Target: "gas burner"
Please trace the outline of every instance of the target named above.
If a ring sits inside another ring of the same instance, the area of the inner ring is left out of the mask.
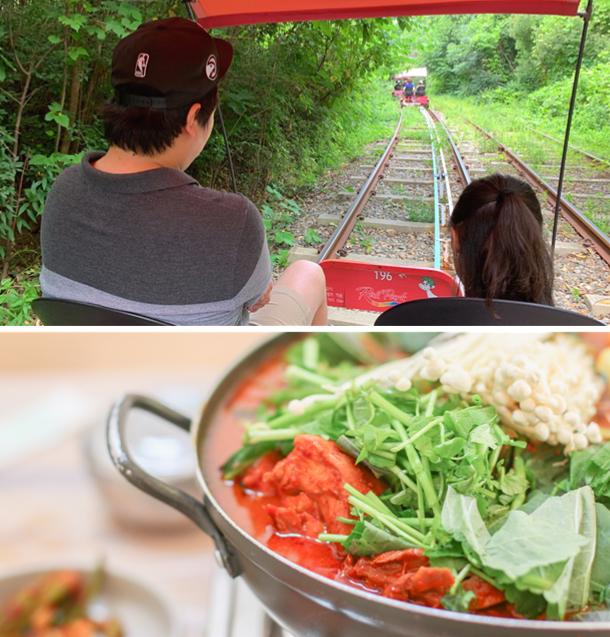
[[[231,579],[224,570],[218,570],[213,578],[208,604],[205,637],[296,637],[283,629],[267,614],[263,606],[241,578]]]

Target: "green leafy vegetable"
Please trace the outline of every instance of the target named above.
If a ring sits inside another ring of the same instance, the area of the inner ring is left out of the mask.
[[[467,591],[460,585],[454,594],[448,593],[444,595],[441,601],[442,606],[447,610],[459,612],[468,612],[470,604],[473,600],[476,602],[476,594],[472,591]]]
[[[489,425],[495,423],[498,419],[496,410],[493,406],[481,407],[474,406],[455,413],[456,432],[462,437],[467,437],[472,429],[481,425]]]
[[[550,497],[549,495],[544,493],[540,491],[532,491],[529,495],[527,501],[518,509],[524,512],[530,514],[534,511]]]
[[[596,452],[591,458],[587,465],[585,473],[585,483],[591,487],[598,498],[610,498],[610,443],[607,443]]]
[[[441,520],[444,529],[458,541],[465,542],[481,557],[485,552],[485,548],[491,537],[478,510],[476,500],[472,496],[460,495],[450,486],[443,506]]]
[[[526,491],[529,487],[529,483],[525,477],[517,474],[511,474],[507,475],[503,475],[500,481],[500,487],[503,493],[509,496],[517,495]]]
[[[591,575],[591,587],[593,591],[599,595],[610,586],[610,510],[597,502],[595,506],[597,526],[597,542],[594,561],[592,566]],[[606,601],[610,604],[610,597],[604,596]]]
[[[336,422],[333,416],[333,412],[328,412],[323,414],[318,415],[315,421],[298,427],[300,433],[315,435],[317,435],[327,440],[336,440],[347,431],[347,426],[343,424]]]
[[[610,623],[610,610],[601,610],[597,611],[580,613],[573,616],[572,619],[576,621],[597,622]]]
[[[517,510],[510,513],[505,524],[484,546],[482,559],[485,566],[502,572],[513,581],[524,576],[535,568],[564,562],[578,554],[579,550],[587,541],[576,532],[566,530],[544,519],[537,519]]]
[[[569,475],[570,461],[562,455],[557,447],[546,447],[542,446],[537,449],[535,453],[528,451],[524,453],[525,466],[534,488],[545,493],[550,494],[556,490],[556,484]],[[576,452],[573,456],[580,452]]]
[[[579,610],[588,604],[591,570],[595,552],[596,538],[596,525],[595,504],[593,493],[589,487],[584,487],[576,491],[572,491],[560,497],[551,497],[532,513],[532,518],[545,520],[554,525],[578,534],[584,542],[576,556],[568,560],[561,576],[552,588],[543,594],[550,604],[547,613],[550,619],[563,619],[566,612]]]
[[[490,424],[483,424],[472,430],[469,436],[469,441],[472,443],[479,443],[493,450],[497,448],[499,443],[493,433]]]
[[[547,602],[543,595],[537,595],[528,590],[520,590],[514,585],[509,585],[504,590],[507,601],[514,603],[516,612],[529,619],[534,619],[540,616],[546,610]]]
[[[276,442],[261,442],[259,443],[246,445],[234,453],[230,457],[221,468],[226,479],[231,479],[240,474],[252,464],[256,460],[275,448]]]
[[[416,547],[415,545],[404,540],[378,527],[367,521],[361,521],[357,523],[352,532],[343,542],[343,546],[351,553],[358,556],[367,556],[374,555],[389,551],[400,550]]]

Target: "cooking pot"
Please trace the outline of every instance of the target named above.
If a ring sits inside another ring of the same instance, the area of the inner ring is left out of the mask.
[[[109,418],[107,435],[110,454],[116,466],[126,479],[139,488],[183,513],[212,538],[215,544],[217,560],[232,577],[242,576],[275,621],[292,633],[304,637],[370,637],[372,633],[379,637],[512,637],[538,637],[545,635],[609,637],[608,625],[601,622],[557,622],[509,619],[459,613],[429,608],[393,600],[336,582],[298,566],[270,550],[239,527],[220,506],[206,479],[227,458],[218,458],[214,466],[204,466],[202,460],[210,425],[239,389],[266,362],[278,357],[286,346],[301,336],[297,334],[282,334],[259,346],[231,369],[212,392],[199,417],[191,424],[188,418],[150,398],[137,395],[126,395],[114,405]],[[133,408],[144,409],[191,433],[194,452],[197,456],[196,475],[204,494],[202,502],[182,491],[150,475],[137,465],[126,444],[127,417]]]

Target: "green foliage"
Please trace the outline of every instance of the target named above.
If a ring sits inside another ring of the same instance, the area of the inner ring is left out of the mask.
[[[390,110],[392,122],[396,121],[396,108],[387,90],[386,78],[399,52],[389,44],[399,35],[401,26],[390,20],[349,21],[262,25],[232,29],[225,34],[232,39],[236,52],[233,67],[224,84],[222,95],[223,112],[234,154],[240,189],[255,199],[271,181],[281,181],[284,188],[293,189],[312,184],[323,171],[361,150],[362,145],[373,139],[373,132],[385,134]],[[209,165],[210,152],[221,168],[225,179],[222,141],[217,134],[210,140],[209,147],[195,170],[210,177],[213,186],[218,178]]]
[[[458,95],[478,95],[485,92],[499,101],[506,102],[550,84],[568,79],[576,64],[582,29],[582,21],[570,17],[522,15],[475,15],[471,16],[448,16],[427,19],[427,23],[433,27],[420,39],[420,62],[429,67],[431,88],[437,92]],[[598,0],[595,4],[584,61],[585,69],[592,69],[609,48],[610,22],[610,0]]]
[[[80,155],[75,156],[55,153],[50,156],[36,155],[23,161],[15,159],[9,151],[6,143],[2,144],[0,139],[0,201],[4,213],[0,217],[0,261],[10,257],[10,248],[19,234],[32,230],[38,224],[48,193],[55,178],[66,167],[80,160]],[[17,189],[14,188],[17,181]]]
[[[575,120],[581,130],[598,130],[601,122],[607,123],[610,118],[610,50],[600,55],[600,62],[591,68],[583,71],[579,84],[579,91],[575,114]],[[538,90],[530,95],[528,105],[531,111],[548,119],[558,118],[565,119],[571,95],[573,78],[569,77]]]
[[[321,243],[322,240],[318,232],[313,228],[307,228],[304,233],[305,242],[309,245],[313,245]]]
[[[267,239],[271,254],[271,260],[274,265],[286,266],[289,248],[294,245],[295,238],[293,233],[289,229],[292,225],[296,217],[300,216],[301,210],[297,202],[284,196],[275,186],[267,186],[268,201],[261,206],[261,213],[263,217],[263,222],[267,231]]]
[[[464,109],[463,101],[455,110],[473,118],[477,102],[485,106],[476,112],[476,121],[492,131],[519,130],[531,126],[557,137],[563,137],[582,30],[582,21],[571,17],[519,15],[505,16],[474,15],[470,16],[431,18],[427,22],[435,27],[424,34],[418,61],[427,65],[430,73],[429,86],[434,91],[448,95],[467,96],[471,107]],[[596,0],[590,26],[579,87],[572,138],[574,144],[603,157],[610,156],[610,10],[610,0]],[[435,97],[435,104],[441,108],[441,101]],[[588,215],[598,223],[592,210]]]
[[[36,269],[31,269],[24,272],[20,281],[9,278],[0,281],[0,325],[15,326],[34,325],[35,319],[31,311],[31,302],[40,295],[40,287],[38,282]]]
[[[444,595],[441,602],[444,609],[458,612],[468,612],[471,603],[476,600],[476,594],[472,591],[467,591],[460,585],[454,594],[448,593]]]
[[[508,81],[514,69],[516,54],[514,39],[510,37],[507,28],[508,16],[479,15],[477,16],[455,16],[429,19],[434,26],[429,35],[431,45],[429,49],[421,54],[421,62],[431,70],[430,88],[438,92],[462,95],[477,93],[496,87]]]
[[[285,265],[290,246],[295,242],[288,223],[301,213],[288,196],[279,200],[265,189],[271,182],[294,198],[325,171],[359,152],[366,143],[388,134],[398,115],[387,90],[386,79],[402,52],[396,44],[416,22],[406,18],[245,26],[217,31],[235,46],[235,62],[221,89],[221,100],[240,190],[261,206],[270,194],[271,201],[263,211],[275,263]],[[151,0],[146,2],[59,0],[39,0],[34,9],[30,2],[5,1],[0,17],[0,205],[7,214],[2,216],[0,231],[0,268],[7,273],[16,242],[34,243],[43,201],[57,173],[87,150],[104,149],[105,143],[97,110],[111,96],[110,64],[115,43],[147,20],[185,14],[181,1]],[[230,184],[221,134],[214,133],[203,154],[191,167],[189,172],[204,185],[226,188]],[[310,228],[304,238],[311,245],[321,242],[318,234]],[[31,263],[39,263],[39,255],[33,253]]]
[[[591,576],[591,586],[593,591],[601,598],[600,601],[606,603],[610,608],[610,510],[601,504],[596,503],[595,507],[597,516],[597,542],[595,558]]]

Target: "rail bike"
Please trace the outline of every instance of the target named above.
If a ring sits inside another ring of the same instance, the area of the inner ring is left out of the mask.
[[[392,93],[394,97],[398,98],[401,108],[408,106],[422,106],[429,109],[429,99],[426,94],[426,87],[424,83],[428,76],[427,68],[414,68],[407,70],[395,75],[393,79],[395,83],[394,89]]]
[[[561,164],[553,240],[555,246],[568,142],[578,82],[588,27],[592,11],[593,0],[588,0],[586,11],[579,13],[579,0],[460,0],[371,0],[367,3],[360,0],[329,0],[322,3],[316,0],[295,0],[288,5],[277,0],[262,0],[253,5],[242,0],[197,0],[192,4],[193,15],[204,27],[229,26],[243,24],[311,20],[329,20],[351,18],[393,17],[415,15],[503,13],[574,16],[579,15],[584,22],[581,46],[576,69],[571,107],[566,130],[566,146]],[[413,285],[412,270],[404,266],[397,266],[400,270],[365,268],[357,261],[351,261],[351,265],[345,266],[347,260],[340,260],[341,264],[323,264],[328,260],[336,260],[337,254],[324,248],[318,259],[327,274],[328,305],[352,307],[363,300],[355,293],[360,288],[370,288],[374,291],[368,295],[374,302],[394,304],[412,300],[420,292],[419,298],[428,298],[428,293],[436,289],[440,295],[451,296],[455,287],[447,282],[447,287],[440,283],[429,291],[425,281]],[[394,298],[385,298],[388,280],[380,272],[390,272]],[[342,232],[341,227],[352,212],[352,206],[329,240],[330,244],[336,234]],[[417,105],[427,107],[428,97],[421,95]],[[446,276],[436,257],[434,271]],[[437,169],[433,175],[436,183],[443,177]],[[415,100],[407,100],[406,106],[415,104]],[[343,290],[337,294],[337,284]],[[376,306],[367,309],[383,309]],[[399,273],[406,275],[400,279]]]
[[[434,0],[328,0],[297,0],[287,3],[276,0],[260,0],[254,3],[243,0],[186,0],[192,16],[205,28],[265,23],[409,16],[423,15],[501,13],[573,16],[582,16],[584,24],[580,55],[577,64],[573,92],[575,96],[593,0],[588,0],[587,11],[579,13],[580,0]],[[361,307],[378,312],[406,301],[456,295],[456,285],[452,277],[441,268],[439,256],[435,256],[435,265],[424,272],[407,266],[393,266],[364,264],[358,260],[339,259],[337,252],[328,248],[336,235],[343,232],[342,225],[350,223],[350,216],[359,214],[353,204],[317,258],[327,276],[327,296],[329,305],[352,308]],[[394,76],[394,81],[418,78],[424,80],[427,76],[427,69],[408,69]],[[415,95],[403,105],[430,107],[425,90],[423,95]],[[567,148],[562,163],[553,242],[554,247],[563,178],[567,153]],[[566,145],[569,137],[574,102],[573,98],[566,133]],[[442,179],[442,170],[436,167],[434,177],[437,187]]]
[[[559,196],[560,200],[576,90],[592,6],[590,0],[586,11],[579,14],[579,0],[418,0],[329,0],[323,3],[316,0],[296,0],[288,4],[275,0],[261,0],[255,4],[244,0],[191,0],[188,5],[192,10],[192,16],[205,28],[232,26],[247,24],[297,21],[449,14],[477,14],[485,13],[581,16],[584,23],[581,51],[576,70],[574,91],[566,133],[566,152],[562,161],[559,182]],[[328,304],[332,306],[365,309],[378,312],[406,301],[456,295],[456,286],[451,274],[441,267],[440,244],[447,239],[437,212],[436,220],[434,267],[423,271],[407,266],[364,263],[360,261],[339,258],[341,251],[337,239],[354,227],[359,212],[382,176],[392,150],[391,143],[321,252],[317,259],[324,269],[327,277]],[[412,98],[406,100],[405,106],[429,106],[428,96],[415,94],[415,89]],[[417,78],[417,69],[410,69],[395,75],[394,82]],[[434,165],[435,192],[443,179],[442,167]],[[552,246],[556,239],[559,204],[558,200]]]

